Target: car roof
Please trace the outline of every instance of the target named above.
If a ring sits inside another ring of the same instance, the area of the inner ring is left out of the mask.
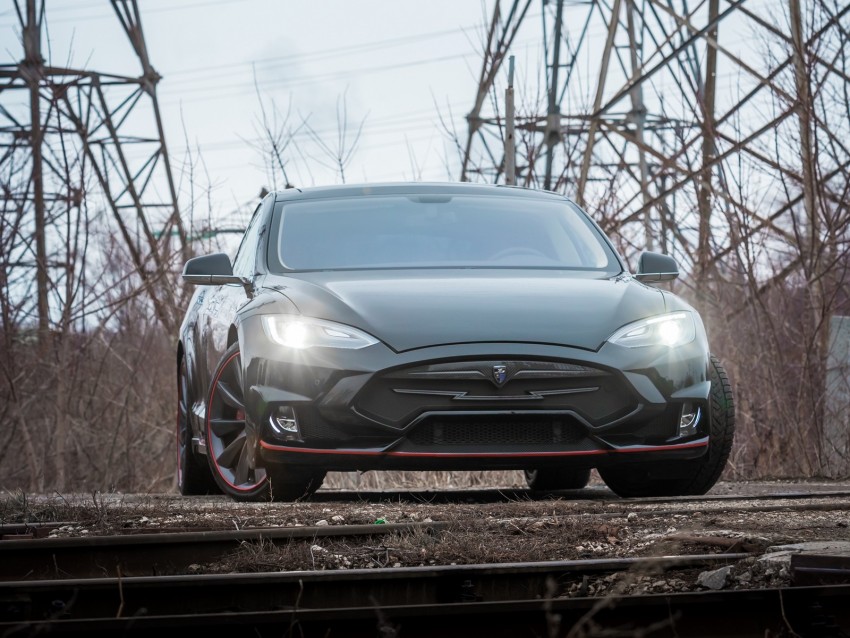
[[[275,192],[275,201],[330,198],[339,197],[382,195],[480,195],[519,197],[550,200],[566,200],[564,196],[554,192],[511,186],[454,182],[396,182],[388,183],[351,184],[287,189]]]

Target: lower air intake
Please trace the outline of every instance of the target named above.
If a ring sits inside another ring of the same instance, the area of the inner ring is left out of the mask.
[[[470,445],[497,446],[562,444],[575,442],[583,438],[584,434],[583,428],[570,418],[498,416],[477,417],[448,417],[431,418],[424,421],[407,437],[411,443],[424,446],[466,446]]]

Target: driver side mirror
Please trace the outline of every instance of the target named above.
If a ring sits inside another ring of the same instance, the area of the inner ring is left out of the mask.
[[[635,275],[636,279],[643,282],[658,282],[674,280],[679,276],[679,271],[677,263],[671,256],[647,251],[642,253],[639,261],[637,273]]]
[[[184,267],[182,278],[187,283],[198,285],[215,285],[243,283],[241,278],[233,274],[231,263],[227,255],[223,253],[214,254],[196,257],[187,261]]]

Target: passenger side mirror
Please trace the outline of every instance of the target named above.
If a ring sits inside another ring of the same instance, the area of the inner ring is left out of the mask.
[[[636,279],[643,282],[657,282],[668,281],[676,279],[679,275],[678,265],[672,257],[663,254],[645,251],[642,254],[639,261],[637,273],[635,275]]]
[[[223,253],[214,254],[196,257],[187,261],[184,267],[182,277],[185,282],[197,285],[217,285],[239,283],[244,283],[241,278],[233,274],[231,263],[227,255]]]

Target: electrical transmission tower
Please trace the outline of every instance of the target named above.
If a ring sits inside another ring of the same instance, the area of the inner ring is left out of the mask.
[[[0,237],[8,263],[2,269],[5,289],[29,291],[25,279],[35,279],[39,336],[44,340],[59,316],[79,301],[79,285],[93,276],[82,272],[104,258],[116,230],[122,257],[130,261],[134,275],[124,281],[131,294],[142,289],[149,299],[157,318],[166,328],[175,329],[178,319],[172,274],[179,260],[188,258],[190,249],[181,219],[175,183],[168,155],[156,90],[160,77],[150,62],[136,0],[109,0],[140,67],[140,73],[115,74],[55,65],[44,59],[42,40],[45,33],[45,1],[39,0],[14,1],[24,52],[21,62],[0,65],[0,183],[3,193],[3,221]],[[9,272],[18,273],[18,281],[7,281]]]
[[[531,15],[540,5],[529,0],[497,1],[485,39],[482,68],[465,139],[457,141],[462,157],[461,181],[504,181],[504,122],[500,104],[503,64],[517,44],[519,35],[533,30],[539,42],[541,32],[531,18],[542,21],[543,64],[539,79],[533,67],[518,68],[516,184],[561,191],[589,209],[607,231],[618,233],[626,254],[638,246],[674,254],[699,280],[747,239],[767,232],[780,248],[787,246],[796,208],[805,198],[806,180],[799,153],[775,154],[768,149],[781,138],[799,138],[798,123],[832,138],[843,125],[816,120],[803,123],[804,109],[812,108],[801,91],[800,69],[808,68],[819,84],[843,86],[848,81],[840,45],[828,54],[818,51],[819,41],[842,42],[850,7],[817,2],[804,12],[796,0],[757,7],[744,0],[542,0],[542,13]],[[755,205],[748,199],[756,183],[768,194]],[[770,191],[786,193],[790,183],[795,191],[789,200],[771,199]],[[835,176],[845,171],[844,150],[836,154]],[[751,55],[741,55],[739,43],[747,42]],[[810,211],[809,229],[818,223]]]

